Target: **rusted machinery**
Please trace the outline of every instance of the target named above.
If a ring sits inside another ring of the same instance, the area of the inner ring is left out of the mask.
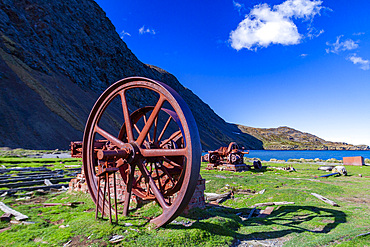
[[[216,164],[226,160],[228,163],[235,164],[242,164],[243,160],[244,154],[248,154],[250,152],[245,152],[241,150],[236,142],[231,142],[228,147],[221,147],[218,149],[214,151],[208,151],[208,155],[206,153],[205,160],[211,163]]]
[[[85,127],[84,135],[82,144],[76,143],[72,150],[77,155],[82,150],[83,167],[89,192],[96,205],[96,218],[99,211],[103,216],[109,213],[110,221],[112,221],[112,210],[117,215],[116,173],[121,175],[125,185],[123,215],[128,216],[131,192],[143,200],[156,200],[161,208],[161,214],[157,217],[150,220],[159,227],[170,222],[180,214],[188,204],[194,192],[199,175],[200,166],[201,148],[198,130],[193,115],[183,99],[171,88],[162,82],[140,77],[131,77],[119,81],[109,87],[99,98],[91,111]],[[117,133],[108,126],[118,125],[112,119],[111,115],[114,111],[122,113],[122,122]],[[140,107],[138,102],[130,98],[139,99],[150,94],[151,106]],[[114,192],[112,197],[114,201],[114,208],[111,202],[110,190],[105,187],[113,180]]]
[[[205,155],[204,158],[205,161],[209,162],[208,166],[208,169],[213,169],[217,167],[218,166],[222,165],[226,166],[226,170],[231,170],[235,171],[244,170],[248,168],[244,163],[243,159],[244,155],[249,153],[248,151],[244,152],[246,151],[241,150],[236,142],[231,142],[228,147],[221,147],[218,149],[214,151],[208,151],[208,154]]]

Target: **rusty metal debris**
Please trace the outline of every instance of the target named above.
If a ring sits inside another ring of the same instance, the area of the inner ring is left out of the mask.
[[[132,193],[144,200],[156,200],[162,209],[162,213],[149,221],[159,227],[170,222],[180,214],[188,204],[192,197],[199,177],[201,150],[199,135],[195,121],[186,103],[174,90],[164,83],[141,77],[131,77],[119,81],[110,86],[99,98],[95,104],[86,123],[83,142],[71,142],[71,153],[73,157],[82,157],[85,177],[89,192],[96,206],[96,213],[101,212],[103,218],[109,211],[110,221],[112,210],[117,215],[117,201],[115,177],[120,175],[125,183],[124,194],[123,215],[128,216],[130,199]],[[114,130],[103,125],[105,120],[103,116],[109,112],[108,108],[118,106],[111,102],[119,102],[119,111],[123,113],[123,122],[117,135]],[[140,93],[144,90],[149,91],[148,95],[153,95],[152,101],[156,102],[151,106],[133,108],[136,104],[129,104],[127,96]],[[106,188],[110,180],[113,180],[113,192],[114,208],[111,202],[110,188]]]
[[[204,156],[204,160],[210,163],[207,165],[207,169],[213,169],[217,168],[232,171],[237,171],[248,170],[248,166],[244,162],[243,157],[244,159],[244,154],[248,154],[248,151],[244,151],[240,148],[236,142],[231,142],[228,147],[221,147],[214,151],[210,151]]]

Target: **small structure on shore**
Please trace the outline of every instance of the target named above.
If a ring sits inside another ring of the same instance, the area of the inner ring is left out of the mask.
[[[361,156],[357,156],[353,157],[343,157],[343,165],[347,165],[360,166],[365,165],[364,158]]]

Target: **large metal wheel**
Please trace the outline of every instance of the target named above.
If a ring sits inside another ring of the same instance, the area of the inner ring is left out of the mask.
[[[154,80],[138,77],[133,77],[121,80],[110,86],[99,98],[92,109],[85,128],[83,143],[83,165],[89,192],[99,211],[103,213],[103,194],[100,190],[98,199],[98,186],[97,179],[98,167],[118,169],[125,184],[123,215],[128,215],[131,192],[145,200],[156,200],[162,209],[161,214],[150,221],[159,227],[170,222],[180,214],[188,204],[194,192],[199,177],[201,150],[199,135],[195,121],[190,110],[182,98],[171,88],[165,84]],[[122,116],[122,124],[117,123],[112,120],[110,111],[112,107],[118,108]],[[148,97],[150,94],[150,100],[154,105],[142,107],[138,103],[141,97]],[[119,125],[118,131],[110,126]],[[136,98],[136,101],[129,102],[129,98]],[[109,206],[105,205],[105,211],[110,210]]]

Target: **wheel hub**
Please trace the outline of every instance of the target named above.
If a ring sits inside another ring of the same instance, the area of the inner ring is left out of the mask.
[[[126,143],[119,148],[115,147],[111,149],[107,150],[99,150],[97,153],[97,157],[99,160],[110,161],[116,161],[120,159],[126,160],[125,161],[130,164],[134,163],[141,157],[140,150],[134,142],[130,143]]]

